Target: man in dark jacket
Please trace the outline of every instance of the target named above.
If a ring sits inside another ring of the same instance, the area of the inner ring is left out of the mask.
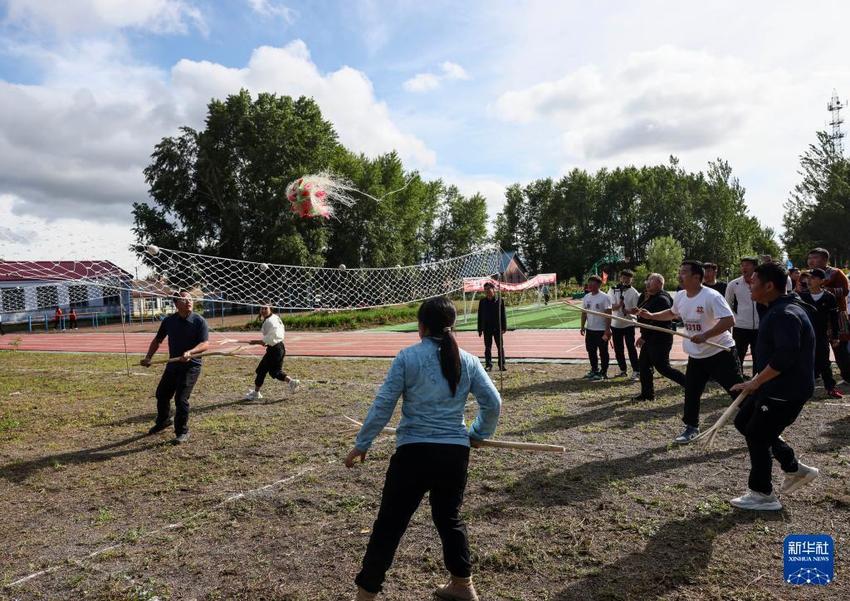
[[[785,294],[788,274],[780,264],[766,262],[756,268],[751,281],[752,299],[764,307],[760,318],[754,367],[755,377],[732,387],[733,392],[744,391],[748,393],[735,420],[735,426],[745,437],[750,455],[751,467],[747,493],[730,501],[732,505],[741,509],[760,510],[778,510],[783,507],[773,492],[771,473],[773,457],[779,462],[786,476],[779,493],[788,494],[813,481],[819,471],[798,461],[793,450],[781,436],[782,432],[795,421],[814,389],[815,334],[807,312],[794,294]]]
[[[479,337],[483,334],[485,346],[485,369],[489,371],[492,367],[492,344],[494,340],[497,347],[499,370],[506,371],[503,343],[503,335],[507,329],[505,306],[502,298],[496,298],[493,282],[488,282],[484,285],[485,297],[479,301],[477,321],[477,329]]]
[[[672,380],[681,386],[685,386],[685,375],[670,365],[669,356],[673,345],[672,321],[651,322],[641,318],[637,322],[671,329],[671,335],[642,328],[636,344],[640,349],[639,366],[641,393],[632,400],[641,401],[654,400],[653,368],[658,370],[661,375]],[[673,300],[664,289],[664,279],[662,275],[654,273],[648,276],[645,290],[638,299],[637,308],[632,312],[636,314],[639,308],[644,308],[653,313],[664,311],[672,308]]]
[[[825,271],[819,268],[814,268],[809,274],[809,284],[806,290],[800,294],[801,299],[814,309],[809,314],[816,335],[815,358],[815,375],[821,377],[828,396],[835,398],[843,398],[843,394],[836,388],[836,383],[832,373],[830,358],[830,343],[835,348],[839,343],[838,306],[836,298],[830,291],[823,289],[823,283],[826,278]]]

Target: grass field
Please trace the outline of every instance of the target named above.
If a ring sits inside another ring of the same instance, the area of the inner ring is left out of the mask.
[[[506,307],[506,316],[509,329],[555,329],[576,328],[580,327],[580,313],[573,309],[566,308],[561,304],[553,303],[547,306],[526,305],[513,308]],[[462,309],[459,309],[456,330],[461,331],[474,331],[477,327],[476,314],[477,304],[473,304],[473,311],[469,316],[468,321],[464,323]],[[377,328],[385,331],[408,332],[417,330],[418,325],[415,321],[406,323]]]
[[[251,379],[254,361],[240,358],[209,360],[193,397],[190,444],[173,447],[168,433],[144,436],[154,417],[153,391],[160,371],[137,368],[132,378],[122,374],[123,357],[1,352],[0,363],[0,599],[149,600],[153,599],[348,600],[376,512],[393,439],[380,438],[363,465],[348,471],[341,462],[353,439],[340,416],[363,417],[389,362],[287,358],[287,371],[304,379],[304,387],[292,397],[273,381],[267,386],[268,402],[249,404],[238,401]],[[846,550],[850,542],[850,407],[813,400],[786,436],[807,462],[821,468],[822,478],[785,500],[784,511],[765,516],[733,511],[726,502],[746,486],[746,454],[742,439],[731,428],[723,432],[713,452],[667,444],[680,428],[681,391],[658,379],[658,400],[639,404],[629,400],[637,391],[633,383],[588,384],[576,379],[586,366],[510,364],[504,380],[504,407],[498,437],[566,445],[565,455],[485,450],[473,451],[464,513],[469,525],[476,583],[483,600],[678,600],[850,599]],[[384,599],[430,600],[430,589],[444,580],[439,541],[424,506],[413,519],[388,578]],[[831,533],[837,547],[836,581],[828,587],[791,587],[782,582],[782,541],[788,533]],[[714,421],[729,398],[712,388],[703,401],[703,421]],[[13,581],[42,569],[50,571],[13,587]]]

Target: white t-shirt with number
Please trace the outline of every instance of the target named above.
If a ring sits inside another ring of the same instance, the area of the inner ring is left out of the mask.
[[[606,294],[602,292],[598,292],[594,294],[587,293],[583,298],[583,308],[595,311],[604,312],[612,307],[611,298]],[[591,314],[586,314],[586,329],[596,331],[605,331],[610,326],[607,319]]]
[[[685,289],[676,293],[671,311],[682,319],[687,336],[691,336],[704,333],[714,327],[720,318],[733,316],[733,312],[723,296],[714,290],[703,286],[698,294],[689,298]],[[698,344],[685,340],[682,345],[686,353],[691,357],[698,359],[709,357],[723,351],[713,346],[706,344]],[[735,343],[731,333],[727,330],[718,335],[708,339],[727,348],[735,347]]]

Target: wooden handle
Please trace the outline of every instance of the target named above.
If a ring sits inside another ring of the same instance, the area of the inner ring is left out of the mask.
[[[233,349],[222,351],[209,351],[191,355],[191,358],[201,358],[209,356],[231,356],[246,347],[243,345]],[[151,360],[151,365],[182,362],[182,357],[175,357],[175,358]]]
[[[507,441],[487,439],[475,439],[476,443],[481,447],[501,448],[542,452],[566,452],[566,448],[562,446],[534,443]],[[362,428],[362,423],[350,417],[343,415],[343,418]],[[386,433],[396,433],[396,428],[390,427],[385,427],[381,430]]]
[[[621,321],[625,321],[638,327],[642,328],[681,337],[686,339],[690,339],[689,335],[670,329],[638,322],[634,320],[620,317],[576,306],[565,302],[565,306],[590,314],[602,317]],[[725,351],[730,351],[735,347],[725,347],[720,344],[706,340],[703,344],[709,345]]]

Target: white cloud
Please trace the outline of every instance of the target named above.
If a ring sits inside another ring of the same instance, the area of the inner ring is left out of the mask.
[[[291,8],[279,3],[276,3],[271,0],[247,0],[252,10],[256,13],[264,17],[271,18],[280,18],[290,24],[294,22],[296,17],[296,12]]]
[[[420,73],[409,79],[403,83],[403,87],[406,91],[416,93],[429,91],[438,88],[446,80],[468,80],[469,76],[463,67],[453,62],[445,61],[441,66],[441,73],[437,74],[431,73]]]
[[[7,0],[6,22],[28,27],[35,30],[49,30],[60,34],[93,33],[105,30],[132,28],[158,33],[188,33],[192,27],[205,35],[208,30],[201,11],[194,5],[184,0],[75,0],[71,2],[64,0]]]
[[[409,79],[404,82],[403,86],[406,91],[413,92],[423,92],[435,89],[440,86],[440,78],[434,74],[428,73],[420,73]]]
[[[397,127],[387,106],[376,98],[371,81],[361,72],[346,66],[329,73],[319,72],[303,42],[297,41],[283,48],[257,47],[246,67],[233,68],[210,62],[180,61],[168,72],[134,62],[121,46],[101,42],[85,44],[59,54],[42,51],[33,57],[47,68],[42,85],[22,85],[0,81],[0,193],[8,195],[15,213],[54,219],[66,216],[123,224],[128,231],[132,202],[147,200],[147,189],[142,172],[156,143],[164,136],[174,135],[181,124],[202,128],[210,98],[222,98],[245,87],[254,93],[263,91],[296,96],[314,96],[326,118],[333,122],[343,145],[372,156],[396,149],[410,167],[421,168],[435,165],[435,155],[422,141]]]

